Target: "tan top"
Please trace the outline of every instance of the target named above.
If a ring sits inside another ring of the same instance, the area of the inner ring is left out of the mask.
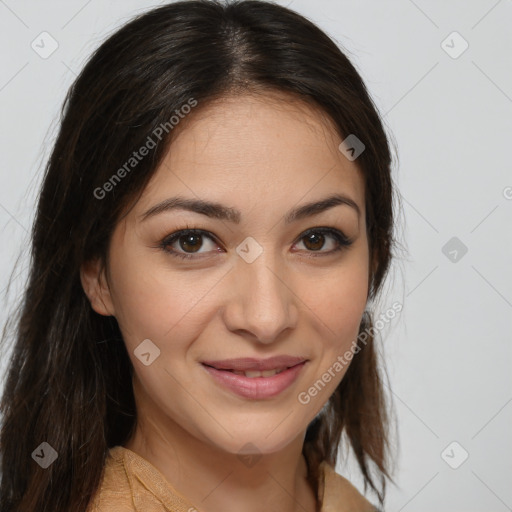
[[[88,512],[200,512],[185,497],[175,490],[159,471],[145,459],[134,452],[121,446],[112,447],[106,459],[104,476],[98,492],[88,508]],[[367,501],[349,481],[337,473],[326,462],[322,462],[321,469],[322,480],[319,484],[319,496],[323,496],[323,506],[320,512],[375,512],[377,509]]]

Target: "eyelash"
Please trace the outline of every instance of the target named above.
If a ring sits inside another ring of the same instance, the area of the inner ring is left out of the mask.
[[[215,237],[210,233],[201,229],[191,228],[187,226],[185,229],[178,230],[162,239],[159,243],[158,247],[169,255],[183,259],[195,259],[202,258],[194,253],[184,253],[167,248],[183,236],[192,234],[204,236],[217,243]],[[307,230],[301,234],[297,241],[301,241],[312,233],[332,236],[338,244],[337,248],[326,252],[308,251],[312,253],[309,257],[329,256],[350,246],[353,242],[340,231],[334,228],[322,227],[316,227]]]

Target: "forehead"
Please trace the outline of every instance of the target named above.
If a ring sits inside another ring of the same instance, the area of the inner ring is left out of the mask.
[[[195,112],[182,120],[175,134],[168,153],[147,186],[133,213],[139,213],[156,201],[160,201],[171,195],[206,198],[225,203],[237,204],[242,211],[260,204],[294,203],[336,191],[349,194],[364,209],[364,187],[362,174],[356,163],[348,160],[338,149],[341,138],[329,117],[319,109],[285,93],[230,95],[210,103],[202,108],[198,106]]]

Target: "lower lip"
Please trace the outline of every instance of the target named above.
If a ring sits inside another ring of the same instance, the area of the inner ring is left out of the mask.
[[[229,371],[216,369],[209,366],[202,365],[215,380],[236,394],[245,398],[256,399],[261,399],[270,398],[276,396],[282,392],[294,382],[305,365],[306,361],[287,369],[280,373],[270,377],[259,377],[251,378],[235,374]]]

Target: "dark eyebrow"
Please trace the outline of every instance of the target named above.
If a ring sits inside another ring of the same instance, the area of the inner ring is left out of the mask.
[[[241,219],[241,212],[233,208],[227,207],[218,203],[197,199],[190,199],[179,197],[174,197],[165,200],[155,205],[142,214],[140,217],[141,222],[160,213],[170,211],[174,209],[182,209],[201,214],[209,217],[228,221],[239,224]],[[340,194],[334,194],[322,200],[311,202],[296,208],[287,213],[284,219],[287,224],[322,212],[339,205],[346,205],[354,209],[357,213],[359,218],[361,214],[360,209],[355,201],[348,197]]]
[[[346,196],[339,194],[334,194],[322,200],[308,203],[292,210],[285,217],[285,223],[290,223],[322,212],[339,205],[346,205],[354,209],[357,213],[359,218],[361,214],[360,208],[354,200]]]

